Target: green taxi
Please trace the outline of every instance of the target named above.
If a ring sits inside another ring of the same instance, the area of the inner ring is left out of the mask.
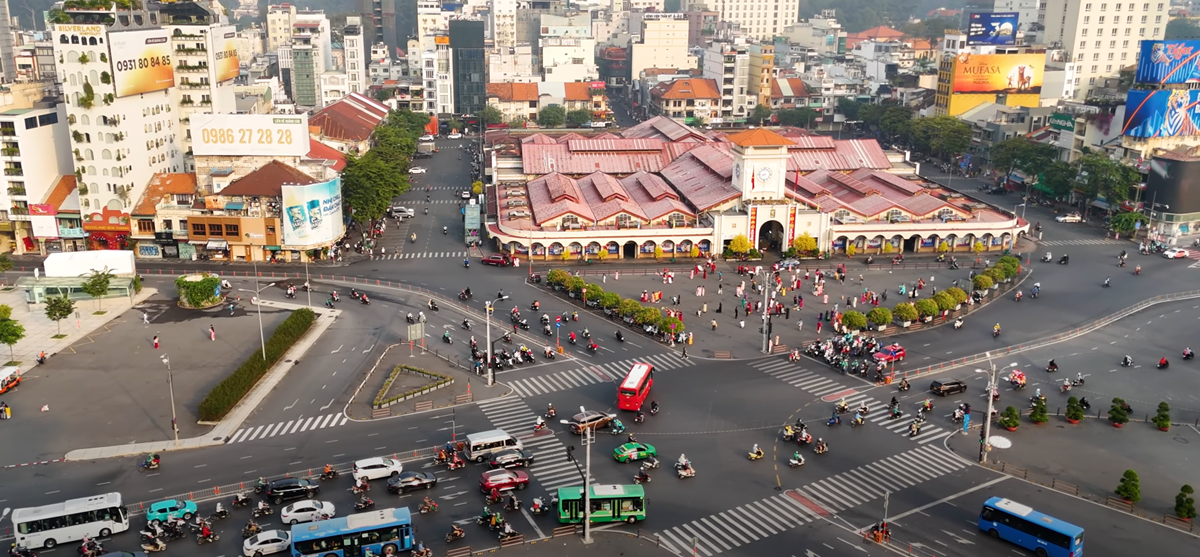
[[[614,449],[613,456],[619,462],[626,462],[644,459],[652,456],[656,456],[657,452],[654,446],[642,443],[630,442],[619,446]]]

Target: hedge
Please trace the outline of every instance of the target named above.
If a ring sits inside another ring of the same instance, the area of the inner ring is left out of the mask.
[[[316,317],[311,310],[304,308],[295,311],[278,326],[266,343],[266,360],[258,349],[239,367],[228,377],[216,386],[201,402],[198,409],[200,421],[216,421],[221,419],[248,393],[267,372],[309,329]]]

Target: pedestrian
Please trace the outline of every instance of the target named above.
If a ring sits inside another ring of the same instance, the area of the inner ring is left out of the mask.
[[[159,338],[156,334],[153,338],[153,343],[155,350],[159,349]]]
[[[785,319],[790,319],[790,307],[788,307],[784,309]]]
[[[702,306],[702,313],[706,313],[708,312],[707,303],[704,303]]]
[[[149,317],[147,312],[143,311],[143,323],[145,324],[149,324]]]
[[[740,320],[742,321],[739,321],[739,326],[744,329],[745,325],[745,321],[744,320]]]
[[[718,326],[718,322],[714,319],[712,320],[711,321],[711,329],[712,331],[716,331]]]
[[[822,324],[821,320],[820,322],[819,320],[817,324],[816,332],[818,335],[821,334]]]
[[[735,319],[738,319],[739,315],[739,309],[741,308],[735,307],[735,316],[734,314]]]
[[[688,359],[687,348],[685,344],[682,349],[682,356],[684,359]]]
[[[608,274],[604,274],[602,277],[602,283],[606,283],[607,275]]]
[[[214,326],[210,325],[209,334],[210,332],[210,339],[211,341],[215,341],[215,337],[216,335]]]
[[[719,302],[715,312],[719,314],[720,313],[722,313],[723,306],[723,302]]]
[[[798,331],[802,331],[804,322],[803,323],[803,319],[799,319],[797,323],[798,327]]]

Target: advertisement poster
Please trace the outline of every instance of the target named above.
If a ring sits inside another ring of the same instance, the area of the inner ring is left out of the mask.
[[[1122,134],[1139,138],[1194,136],[1200,135],[1200,111],[1196,108],[1200,100],[1200,90],[1129,90],[1127,97]]]
[[[237,48],[236,29],[232,26],[216,28],[212,32],[216,49],[214,54],[216,70],[216,81],[221,82],[236,78],[240,73],[240,69]]]
[[[194,154],[200,156],[303,156],[311,150],[308,132],[308,115],[238,114],[194,114],[191,118],[191,125]]]
[[[331,243],[343,236],[345,227],[342,212],[341,182],[340,177],[323,183],[299,186],[282,186],[284,244],[288,246],[300,247]]]
[[[1173,41],[1147,40],[1141,42],[1141,46],[1135,81],[1139,83],[1164,84],[1176,84],[1200,82],[1200,69],[1197,65],[1200,60],[1200,40],[1183,40]]]
[[[958,55],[954,70],[952,88],[953,94],[1040,94],[1045,63],[1045,54],[1002,54],[980,55],[964,53]]]
[[[1018,29],[1018,22],[1019,14],[1014,12],[974,13],[969,14],[967,34],[968,45],[1010,46],[1015,44],[1015,36]]]
[[[114,71],[114,81],[117,98],[167,89],[174,85],[174,76],[167,28],[146,30],[113,32],[109,34],[109,43]]]

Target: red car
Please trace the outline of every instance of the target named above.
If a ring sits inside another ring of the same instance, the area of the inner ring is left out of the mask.
[[[486,265],[507,266],[511,265],[511,260],[507,255],[499,254],[486,256],[482,259],[482,263]]]
[[[893,344],[884,347],[875,353],[873,357],[877,361],[887,363],[895,361],[903,361],[905,357],[906,353],[905,349],[899,344]]]
[[[503,491],[515,489],[516,490],[523,490],[529,485],[529,476],[524,472],[506,469],[496,469],[484,472],[481,476],[479,481],[481,492],[485,493],[490,493],[493,488]]]

